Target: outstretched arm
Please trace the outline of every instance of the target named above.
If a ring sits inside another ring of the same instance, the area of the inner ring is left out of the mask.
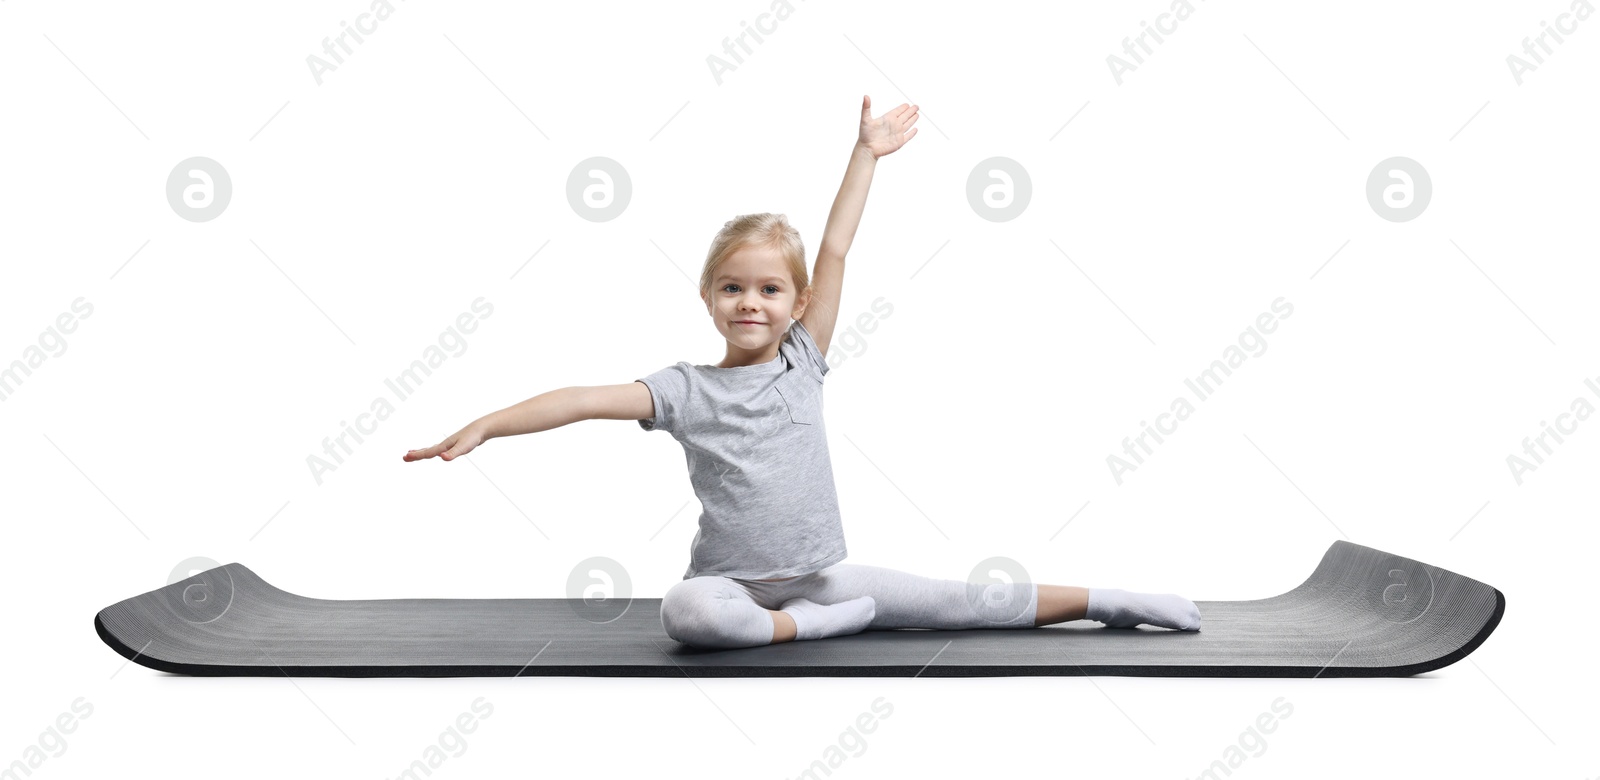
[[[859,137],[854,147],[840,188],[829,214],[812,275],[812,293],[800,320],[825,356],[837,320],[844,272],[844,260],[860,222],[877,159],[898,150],[918,133],[912,126],[920,116],[918,106],[904,103],[875,119],[871,115],[870,96],[864,96]]]
[[[489,439],[545,431],[580,421],[594,419],[638,420],[655,416],[653,400],[648,387],[637,381],[617,385],[565,387],[543,393],[506,408],[481,417],[432,447],[408,451],[402,458],[407,462],[437,457],[449,462],[468,453]]]

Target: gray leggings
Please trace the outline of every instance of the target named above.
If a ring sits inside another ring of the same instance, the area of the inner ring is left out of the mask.
[[[976,584],[960,580],[935,579],[875,566],[840,563],[812,573],[777,582],[765,582],[716,576],[686,578],[672,586],[661,600],[661,620],[667,635],[680,642],[702,648],[735,648],[771,644],[775,624],[768,610],[778,610],[784,602],[800,596],[823,606],[870,595],[875,600],[875,615],[867,630],[910,628],[939,629],[1012,628],[1034,627],[1037,609],[1037,586],[1029,582]]]

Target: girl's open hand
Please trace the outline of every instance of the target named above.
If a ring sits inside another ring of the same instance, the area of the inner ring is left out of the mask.
[[[475,422],[448,437],[438,444],[424,449],[408,451],[402,459],[407,462],[430,458],[439,455],[446,461],[450,461],[471,451],[483,442],[485,438],[482,428]]]
[[[919,117],[919,107],[904,103],[875,119],[871,115],[870,96],[864,96],[858,144],[870,151],[875,159],[896,151],[916,135],[917,131],[913,126]]]

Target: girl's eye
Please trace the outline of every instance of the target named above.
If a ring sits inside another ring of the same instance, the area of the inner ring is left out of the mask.
[[[762,288],[765,290],[771,290],[770,294],[777,294],[778,288],[774,285],[767,285]],[[729,288],[736,288],[737,284],[729,283],[722,288],[725,292],[729,290]]]

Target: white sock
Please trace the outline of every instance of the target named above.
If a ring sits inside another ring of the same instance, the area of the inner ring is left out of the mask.
[[[875,600],[868,595],[830,605],[820,605],[803,598],[797,598],[784,602],[780,610],[790,615],[796,626],[796,640],[810,640],[857,633],[863,631],[875,616]]]
[[[1185,630],[1199,630],[1201,621],[1200,613],[1193,601],[1174,594],[1147,594],[1112,588],[1089,588],[1086,618],[1098,621],[1115,628],[1131,628],[1143,623],[1161,627]]]

